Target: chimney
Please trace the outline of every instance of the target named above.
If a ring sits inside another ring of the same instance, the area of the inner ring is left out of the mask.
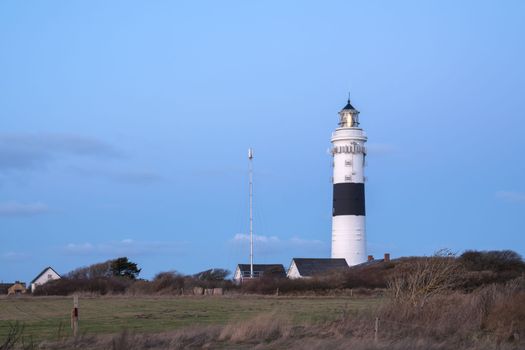
[[[390,262],[390,253],[385,253],[384,256],[384,262]]]
[[[374,259],[373,255],[368,255],[368,262],[375,260]]]

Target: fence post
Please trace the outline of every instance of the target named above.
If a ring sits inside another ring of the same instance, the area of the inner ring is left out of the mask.
[[[71,329],[72,327],[74,337],[76,337],[78,333],[78,328],[79,310],[79,306],[78,295],[74,295],[73,298],[73,308],[71,314]]]
[[[377,316],[375,319],[374,337],[374,342],[376,342],[377,344],[378,338],[379,321],[379,319]]]

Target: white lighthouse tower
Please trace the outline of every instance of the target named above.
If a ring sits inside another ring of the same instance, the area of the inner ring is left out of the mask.
[[[346,105],[339,113],[340,119],[339,126],[332,135],[333,175],[332,249],[331,258],[345,258],[348,265],[352,266],[366,261],[365,201],[364,184],[365,180],[364,173],[366,150],[365,145],[367,138],[364,132],[359,126],[359,112],[353,107],[349,98]]]

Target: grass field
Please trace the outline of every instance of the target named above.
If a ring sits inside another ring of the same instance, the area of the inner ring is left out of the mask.
[[[341,316],[343,312],[375,306],[381,301],[377,298],[323,297],[272,297],[250,296],[224,296],[222,297],[92,297],[80,298],[80,332],[84,334],[99,334],[116,333],[126,329],[141,333],[168,331],[188,326],[201,325],[220,325],[251,318],[260,314],[273,312],[286,315],[296,323],[332,320]],[[71,334],[70,323],[70,314],[72,306],[72,297],[22,297],[0,299],[0,340],[6,335],[11,323],[18,321],[25,325],[24,334],[37,340],[46,339],[59,339]]]

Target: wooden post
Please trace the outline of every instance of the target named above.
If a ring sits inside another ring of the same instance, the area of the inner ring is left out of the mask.
[[[379,320],[378,316],[377,318],[376,316],[375,321],[374,338],[374,340],[377,344],[378,338],[379,321]]]
[[[71,314],[71,329],[72,327],[74,337],[76,337],[78,333],[78,329],[79,311],[79,306],[78,295],[74,295],[73,298],[73,308]]]

